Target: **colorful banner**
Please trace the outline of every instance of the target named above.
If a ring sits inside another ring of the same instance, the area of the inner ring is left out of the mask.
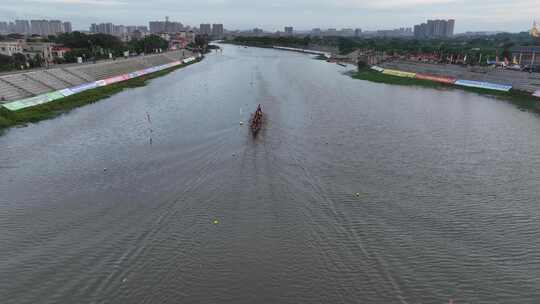
[[[4,104],[3,106],[8,109],[12,111],[16,111],[22,109],[50,102],[65,97],[60,91],[55,91],[47,93],[28,98],[8,103]]]
[[[420,74],[420,73],[415,75],[417,79],[426,80],[442,83],[447,84],[454,84],[456,81],[456,79],[451,77],[438,76],[425,74]]]
[[[140,71],[136,71],[128,74],[129,79],[136,78],[142,76],[146,74],[143,70],[138,70]]]
[[[55,91],[51,92],[44,94],[49,100],[50,101],[52,101],[65,97],[60,91]]]
[[[128,74],[124,74],[122,75],[121,75],[105,79],[104,80],[106,85],[109,85],[115,83],[124,81],[129,79],[129,75]]]
[[[487,89],[502,91],[508,92],[512,87],[511,85],[505,85],[486,82],[473,81],[467,80],[458,80],[454,83],[457,85],[468,87]]]
[[[69,88],[64,89],[59,91],[61,95],[62,94],[65,97],[69,96],[74,94],[74,92]]]
[[[108,85],[130,79],[139,77],[144,75],[176,66],[196,60],[196,57],[190,57],[180,61],[173,61],[173,62],[121,75],[112,77],[105,79],[83,84],[73,87],[47,93],[24,99],[3,104],[2,106],[12,111],[15,111],[26,108],[56,100],[61,98],[99,87]]]
[[[383,69],[385,70],[381,72],[384,74],[401,77],[410,78],[415,78],[416,74],[414,73],[406,72],[397,70],[387,69]]]
[[[381,67],[377,66],[372,66],[371,69],[382,73],[385,69]]]
[[[96,82],[91,82],[89,83],[83,84],[75,87],[69,88],[73,93],[73,94],[77,93],[91,89],[95,88],[97,87]]]

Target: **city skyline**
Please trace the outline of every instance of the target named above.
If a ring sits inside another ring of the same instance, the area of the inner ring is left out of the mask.
[[[300,0],[280,1],[269,3],[249,3],[244,0],[215,0],[197,1],[187,0],[180,5],[172,0],[156,0],[151,3],[141,0],[30,0],[22,2],[15,0],[4,0],[0,6],[0,20],[31,19],[60,19],[73,21],[73,30],[87,30],[91,23],[112,22],[118,24],[147,25],[148,21],[161,20],[168,16],[187,25],[197,26],[202,23],[224,23],[229,30],[245,30],[257,27],[269,31],[283,30],[284,26],[293,26],[298,30],[309,30],[313,28],[354,28],[359,27],[366,30],[382,30],[403,27],[411,27],[428,19],[457,19],[455,33],[471,31],[497,31],[501,30],[516,32],[527,30],[534,19],[540,19],[540,6],[530,0],[503,1],[499,0],[484,1],[444,0],[383,0],[373,1],[343,0],[330,2],[317,0],[313,1]],[[91,17],[86,13],[89,9],[93,10]],[[407,14],[403,15],[403,9],[407,9]],[[127,9],[130,13],[124,14]]]

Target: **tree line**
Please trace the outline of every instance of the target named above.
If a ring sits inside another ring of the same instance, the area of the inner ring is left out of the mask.
[[[145,53],[151,53],[158,49],[164,50],[168,49],[168,42],[164,39],[156,35],[150,35],[140,39],[134,39],[128,42],[124,42],[115,36],[104,34],[93,34],[89,35],[81,32],[76,31],[71,33],[66,33],[56,36],[41,37],[35,36],[26,37],[16,34],[10,34],[6,36],[0,36],[0,41],[4,41],[16,39],[24,39],[28,42],[50,42],[62,45],[71,49],[63,58],[55,58],[55,63],[72,63],[77,62],[77,58],[80,57],[86,60],[96,60],[109,58],[109,54],[115,57],[123,56],[125,51],[138,54]],[[19,53],[12,56],[0,55],[0,71],[6,71],[24,68],[40,67],[44,65],[44,59],[39,54],[31,58]]]
[[[511,49],[516,46],[540,45],[540,39],[534,38],[527,32],[519,33],[502,33],[494,35],[471,37],[457,37],[450,39],[437,39],[421,40],[409,38],[391,38],[375,37],[371,38],[330,36],[326,37],[298,36],[276,37],[271,36],[253,37],[236,37],[230,42],[234,43],[265,47],[269,47],[274,45],[303,48],[312,45],[318,45],[336,47],[343,56],[358,49],[363,49],[395,55],[437,54],[442,58],[453,56],[467,57],[471,63],[490,58],[494,61],[497,56],[502,60],[506,59],[511,60]]]

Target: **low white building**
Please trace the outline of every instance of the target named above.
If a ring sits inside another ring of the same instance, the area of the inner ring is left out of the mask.
[[[14,40],[16,41],[0,41],[0,54],[4,55],[11,56],[17,53],[23,53],[24,43],[25,42],[18,40]]]
[[[28,42],[24,47],[24,53],[27,57],[28,58],[33,58],[37,55],[40,55],[46,62],[51,63],[53,62],[53,48],[54,44],[53,43],[41,42]]]

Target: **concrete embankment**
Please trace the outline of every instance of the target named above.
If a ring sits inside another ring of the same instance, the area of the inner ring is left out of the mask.
[[[196,55],[186,50],[178,50],[152,55],[134,57],[126,59],[119,59],[112,61],[99,62],[95,64],[67,65],[60,65],[54,68],[18,73],[9,74],[0,76],[0,102],[5,104],[13,102],[37,97],[43,95],[49,96],[49,98],[54,99],[60,95],[69,91],[62,91],[73,87],[76,92],[88,87],[93,87],[92,83],[117,77],[144,70],[150,73],[153,68],[183,61]],[[95,86],[99,86],[103,83],[99,83]]]
[[[202,60],[202,57],[196,58],[195,56],[186,58],[182,61],[177,61],[159,66],[122,75],[82,85],[75,88],[69,88],[61,91],[68,96],[57,93],[52,94],[48,93],[20,101],[16,101],[0,106],[0,134],[6,129],[13,126],[26,124],[56,117],[71,110],[109,97],[125,89],[139,87],[146,85],[148,80],[165,75],[179,68],[181,68]],[[52,100],[48,99],[56,96],[59,98]]]
[[[497,84],[507,86],[511,86],[513,89],[527,92],[540,94],[540,73],[529,73],[505,69],[465,67],[454,65],[431,64],[427,63],[414,62],[399,60],[400,61],[385,62],[379,66],[385,69],[391,69],[420,74],[459,80],[473,81],[475,83],[486,83]]]
[[[446,70],[440,69],[426,68],[426,64],[399,63],[393,62],[383,64],[380,66],[372,66],[371,69],[380,73],[393,76],[407,78],[412,78],[424,81],[429,81],[464,87],[505,92],[509,92],[510,90],[522,92],[525,94],[531,94],[536,97],[540,97],[540,90],[538,90],[538,86],[530,84],[530,78],[525,78],[526,76],[533,77],[521,72],[511,71],[499,71],[502,72],[513,73],[522,77],[520,81],[500,77],[496,77],[487,73],[481,78],[476,75],[472,72],[459,71],[462,73],[456,73],[456,68],[452,67]],[[512,83],[512,81],[517,84],[515,87]],[[461,76],[469,78],[456,78]]]

